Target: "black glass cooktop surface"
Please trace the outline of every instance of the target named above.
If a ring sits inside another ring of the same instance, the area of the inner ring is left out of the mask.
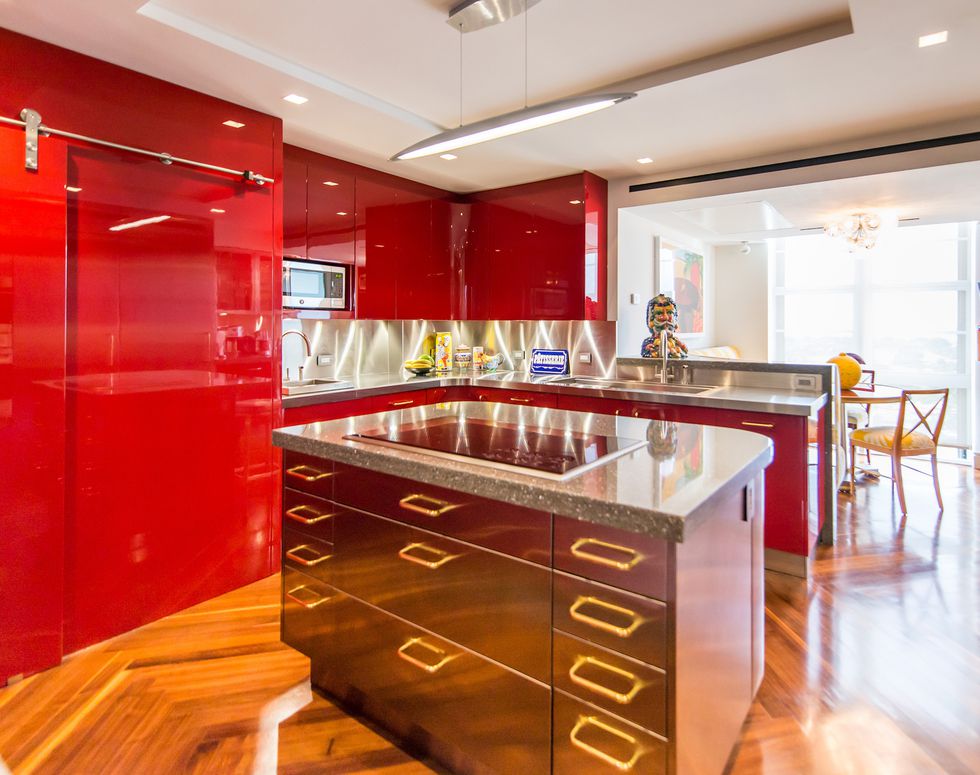
[[[602,434],[565,431],[552,428],[540,428],[479,418],[443,417],[348,435],[344,438],[396,447],[410,447],[417,451],[448,457],[462,456],[484,465],[496,467],[518,469],[522,472],[559,479],[570,478],[612,458],[644,446],[645,442]]]

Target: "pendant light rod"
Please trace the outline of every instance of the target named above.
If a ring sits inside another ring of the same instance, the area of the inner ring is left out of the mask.
[[[439,154],[561,122],[610,107],[620,102],[636,97],[636,93],[622,92],[589,95],[558,100],[496,116],[435,135],[406,148],[391,157],[391,161],[414,159]]]

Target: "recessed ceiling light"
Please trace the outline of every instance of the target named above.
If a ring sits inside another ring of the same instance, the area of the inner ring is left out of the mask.
[[[328,186],[334,187],[339,185],[337,182],[328,180],[323,182],[323,185]]]
[[[216,208],[211,208],[210,211],[211,213],[222,214],[226,212],[224,209]]]
[[[74,193],[81,192],[83,188],[75,186],[65,185],[65,189],[69,192]]]
[[[569,204],[576,205],[583,204],[582,200],[576,199],[572,199],[574,200],[569,200]]]
[[[291,93],[283,97],[283,100],[297,105],[300,105],[308,102],[308,98],[295,94]]]
[[[237,129],[245,126],[244,123],[232,120],[227,120],[221,123],[226,126]]]
[[[348,215],[348,213],[344,211],[338,211],[336,214],[339,216],[344,216]]]
[[[649,157],[641,157],[643,158],[638,158],[636,161],[641,164],[648,164],[653,162],[653,159]]]
[[[948,30],[944,30],[934,33],[920,36],[918,40],[918,45],[920,48],[927,47],[939,44],[946,43],[948,39]]]
[[[445,160],[453,160],[459,158],[455,155],[450,153],[445,153],[440,155],[440,159],[441,158]]]

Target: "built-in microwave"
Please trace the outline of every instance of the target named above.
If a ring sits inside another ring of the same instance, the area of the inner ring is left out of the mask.
[[[348,269],[346,265],[322,262],[284,256],[283,265],[283,308],[308,309],[344,310],[350,308],[348,302]]]

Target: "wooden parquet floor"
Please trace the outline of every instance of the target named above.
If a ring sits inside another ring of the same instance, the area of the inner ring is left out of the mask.
[[[860,486],[854,500],[841,497],[837,545],[820,549],[809,581],[767,574],[766,676],[729,769],[732,775],[980,774],[980,529],[977,496],[979,477],[972,469],[947,465],[940,472],[947,511],[940,518],[927,476],[906,475],[910,515],[902,520],[886,480]],[[0,691],[0,773],[76,775],[234,774],[383,773],[402,775],[433,772],[365,725],[308,690],[308,661],[278,641],[277,575],[70,656],[62,665]]]

